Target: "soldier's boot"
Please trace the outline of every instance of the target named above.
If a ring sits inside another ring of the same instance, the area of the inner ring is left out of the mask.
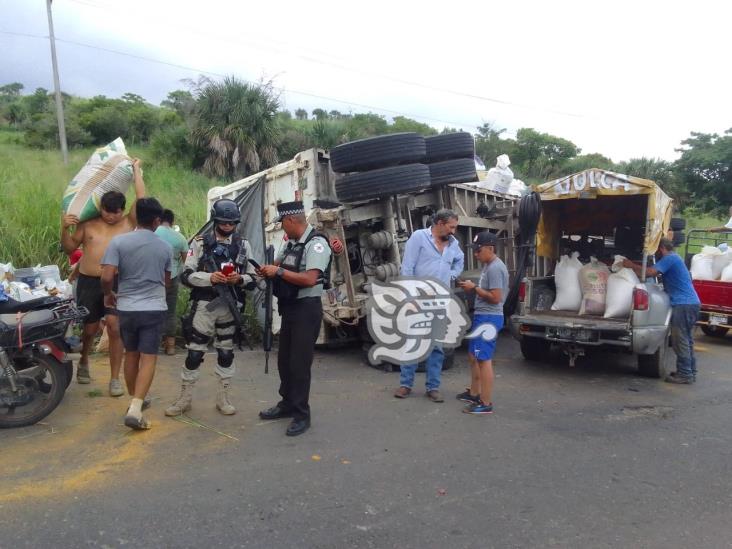
[[[165,340],[165,344],[164,346],[166,355],[170,356],[175,355],[175,337],[166,337]]]
[[[192,398],[195,381],[183,380],[182,382],[180,394],[176,401],[165,410],[165,416],[177,416],[182,414],[191,409]]]
[[[226,415],[232,415],[236,413],[236,409],[229,400],[229,392],[230,384],[229,379],[220,379],[216,398],[216,407],[221,414]]]

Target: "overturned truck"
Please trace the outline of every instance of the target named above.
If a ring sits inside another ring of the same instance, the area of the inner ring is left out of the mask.
[[[478,278],[479,268],[468,246],[476,233],[488,229],[498,234],[500,252],[511,272],[515,272],[516,250],[514,246],[516,197],[479,189],[466,182],[478,180],[471,150],[470,156],[453,163],[453,170],[444,159],[430,178],[430,165],[417,163],[369,170],[337,177],[329,154],[321,149],[314,148],[299,153],[293,159],[223,187],[211,188],[208,194],[207,211],[215,200],[222,198],[235,199],[242,212],[241,232],[249,240],[256,260],[263,259],[266,246],[273,245],[277,250],[286,237],[279,223],[274,222],[277,203],[299,200],[303,201],[309,222],[323,232],[342,243],[343,251],[332,258],[330,287],[323,295],[323,322],[317,344],[330,347],[369,341],[366,319],[369,284],[375,280],[386,281],[398,276],[404,245],[413,231],[429,226],[431,215],[440,208],[450,208],[458,214],[460,227],[456,236],[466,254],[464,278]],[[358,167],[350,163],[344,168],[342,155],[335,163],[335,169],[351,171]],[[275,314],[273,332],[279,332],[279,317]],[[466,183],[449,183],[452,177]]]

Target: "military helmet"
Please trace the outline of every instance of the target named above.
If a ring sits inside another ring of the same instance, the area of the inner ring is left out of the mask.
[[[211,219],[215,222],[228,222],[238,224],[241,219],[240,211],[238,205],[233,200],[227,199],[218,199],[212,206],[210,214]]]

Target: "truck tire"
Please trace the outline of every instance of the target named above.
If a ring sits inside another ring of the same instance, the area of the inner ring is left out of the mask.
[[[725,336],[728,332],[730,328],[721,327],[719,326],[701,325],[701,329],[704,334],[710,337],[716,337],[720,338]]]
[[[673,236],[673,243],[675,247],[679,246],[685,243],[686,241],[686,235],[682,232],[680,232],[674,231]]]
[[[393,195],[425,190],[430,187],[430,172],[428,166],[421,164],[409,164],[407,165],[390,167],[344,176],[341,180],[336,182],[335,188],[338,199],[344,202],[352,202]]]
[[[637,360],[639,376],[652,378],[661,378],[666,376],[666,361],[668,345],[664,342],[655,353],[648,355],[638,355]]]
[[[670,222],[670,229],[673,231],[682,231],[686,229],[686,219],[682,218],[672,218]]]
[[[420,162],[426,158],[426,148],[425,139],[416,133],[397,133],[354,141],[333,147],[330,152],[330,160],[332,169],[336,172],[343,173],[370,170],[390,166]]]
[[[539,361],[537,362],[545,361],[548,357],[550,349],[550,343],[545,340],[533,337],[529,337],[523,336],[520,342],[521,351],[525,359],[532,361]]]
[[[471,182],[478,181],[478,176],[476,170],[474,159],[461,158],[463,159],[455,159],[429,164],[431,183],[432,187],[440,186],[450,184]]]
[[[475,144],[473,136],[467,132],[453,133],[438,135],[425,138],[426,146],[427,162],[432,163],[450,159],[467,158],[473,159],[475,155]]]

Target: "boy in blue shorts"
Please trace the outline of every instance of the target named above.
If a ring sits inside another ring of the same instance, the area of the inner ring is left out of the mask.
[[[509,276],[506,266],[496,254],[497,236],[487,230],[475,236],[472,246],[475,258],[484,265],[477,285],[471,281],[462,281],[458,284],[467,292],[476,292],[473,322],[471,333],[482,334],[486,328],[480,329],[481,326],[488,325],[488,339],[480,335],[469,340],[468,356],[471,367],[471,386],[456,397],[468,405],[463,412],[478,415],[490,414],[493,410],[491,397],[494,378],[492,359],[496,346],[497,336],[504,324],[503,307],[508,291]],[[494,332],[496,337],[491,337]]]

